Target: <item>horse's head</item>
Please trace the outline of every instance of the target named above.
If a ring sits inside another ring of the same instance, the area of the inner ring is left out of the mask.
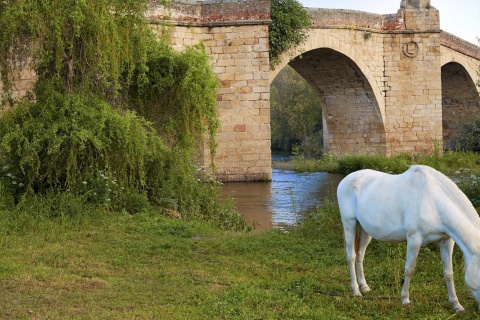
[[[476,257],[471,260],[473,261],[468,261],[466,268],[465,279],[465,281],[467,285],[471,290],[476,300],[479,304],[479,311],[480,309],[480,258]]]

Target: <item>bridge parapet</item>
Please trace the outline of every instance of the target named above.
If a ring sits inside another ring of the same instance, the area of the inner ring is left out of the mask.
[[[260,21],[270,22],[270,0],[205,0],[201,1],[193,0],[176,0],[166,7],[160,4],[155,0],[151,0],[147,14],[147,18],[154,20],[163,19],[167,18],[170,22],[176,25],[208,26],[223,25],[233,25],[256,24]]]
[[[404,30],[406,26],[402,14],[389,14],[385,15],[377,14],[354,10],[338,9],[307,8],[308,13],[312,21],[312,28],[334,28],[338,29],[339,27],[360,29],[364,28],[367,29],[371,29],[379,31],[390,30]]]
[[[476,59],[480,59],[480,47],[467,41],[460,38],[445,31],[441,31],[441,41],[442,45],[449,48]]]

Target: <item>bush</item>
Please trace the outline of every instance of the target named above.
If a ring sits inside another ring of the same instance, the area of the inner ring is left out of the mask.
[[[281,54],[302,44],[307,39],[308,33],[308,28],[311,23],[310,18],[307,13],[299,2],[295,0],[271,0],[271,16],[272,22],[269,27],[269,46],[270,60],[273,66],[274,65],[278,64]]]
[[[463,125],[460,129],[458,134],[454,139],[456,149],[480,152],[480,117],[476,117]]]
[[[413,157],[409,155],[401,155],[388,158],[380,155],[364,156],[347,155],[339,159],[338,172],[345,174],[364,169],[371,169],[384,172],[391,173],[401,173],[407,170],[411,163],[412,165]]]
[[[107,103],[95,97],[62,94],[50,88],[43,88],[36,102],[24,100],[14,109],[6,113],[0,120],[0,157],[3,163],[4,174],[2,178],[5,184],[10,186],[11,192],[16,198],[26,193],[43,193],[47,190],[69,191],[77,194],[86,192],[93,199],[93,194],[99,187],[101,173],[116,177],[114,183],[125,189],[142,192],[149,188],[149,179],[162,179],[161,170],[156,170],[154,178],[148,172],[150,163],[164,167],[168,158],[168,150],[162,143],[149,123],[130,112],[121,113],[114,109]],[[104,195],[97,194],[97,198]]]

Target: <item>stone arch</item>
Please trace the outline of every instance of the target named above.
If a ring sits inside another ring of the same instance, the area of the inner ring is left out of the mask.
[[[341,53],[329,48],[320,48],[303,53],[302,57],[290,61],[289,65],[305,78],[316,91],[320,98],[323,114],[324,145],[327,152],[338,154],[386,154],[386,144],[385,129],[380,109],[375,96],[374,91],[367,78],[353,60]]]
[[[362,74],[370,85],[378,107],[383,124],[385,121],[385,101],[379,85],[377,85],[377,78],[374,73],[370,68],[368,63],[362,58],[362,54],[357,52],[354,46],[350,43],[351,39],[340,40],[343,38],[325,32],[326,30],[311,29],[308,38],[307,42],[300,47],[283,54],[280,58],[280,62],[274,69],[270,71],[270,83],[274,80],[277,74],[288,64],[295,58],[300,57],[306,52],[321,48],[330,48],[342,54],[352,60]],[[348,32],[348,30],[339,30],[342,32]]]
[[[448,62],[442,66],[441,72],[442,86],[442,116],[443,136],[444,146],[447,148],[455,148],[455,136],[461,128],[461,125],[473,117],[480,116],[480,106],[477,88],[473,80],[471,75],[465,67],[459,63],[455,62]]]
[[[461,65],[466,73],[469,75],[471,80],[475,83],[480,80],[478,72],[479,67],[479,63],[478,59],[460,53],[454,50],[444,46],[441,46],[441,67],[449,63],[455,63]],[[478,92],[480,88],[476,87],[476,89]]]

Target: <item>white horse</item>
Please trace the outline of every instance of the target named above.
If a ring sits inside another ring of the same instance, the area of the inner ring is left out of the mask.
[[[457,312],[465,311],[458,300],[454,286],[452,260],[453,247],[456,242],[464,254],[466,266],[465,281],[476,299],[480,304],[480,218],[470,201],[454,182],[439,172],[427,166],[415,165],[402,174],[392,175],[372,170],[361,170],[350,174],[342,180],[337,189],[337,194],[346,243],[346,254],[351,276],[351,286],[355,296],[362,296],[360,291],[365,292],[370,290],[364,277],[363,262],[365,251],[372,237],[382,241],[396,242],[407,241],[407,250],[404,282],[401,294],[403,304],[410,304],[409,287],[420,248],[423,244],[434,243],[439,244],[443,265],[443,269],[450,301]]]

